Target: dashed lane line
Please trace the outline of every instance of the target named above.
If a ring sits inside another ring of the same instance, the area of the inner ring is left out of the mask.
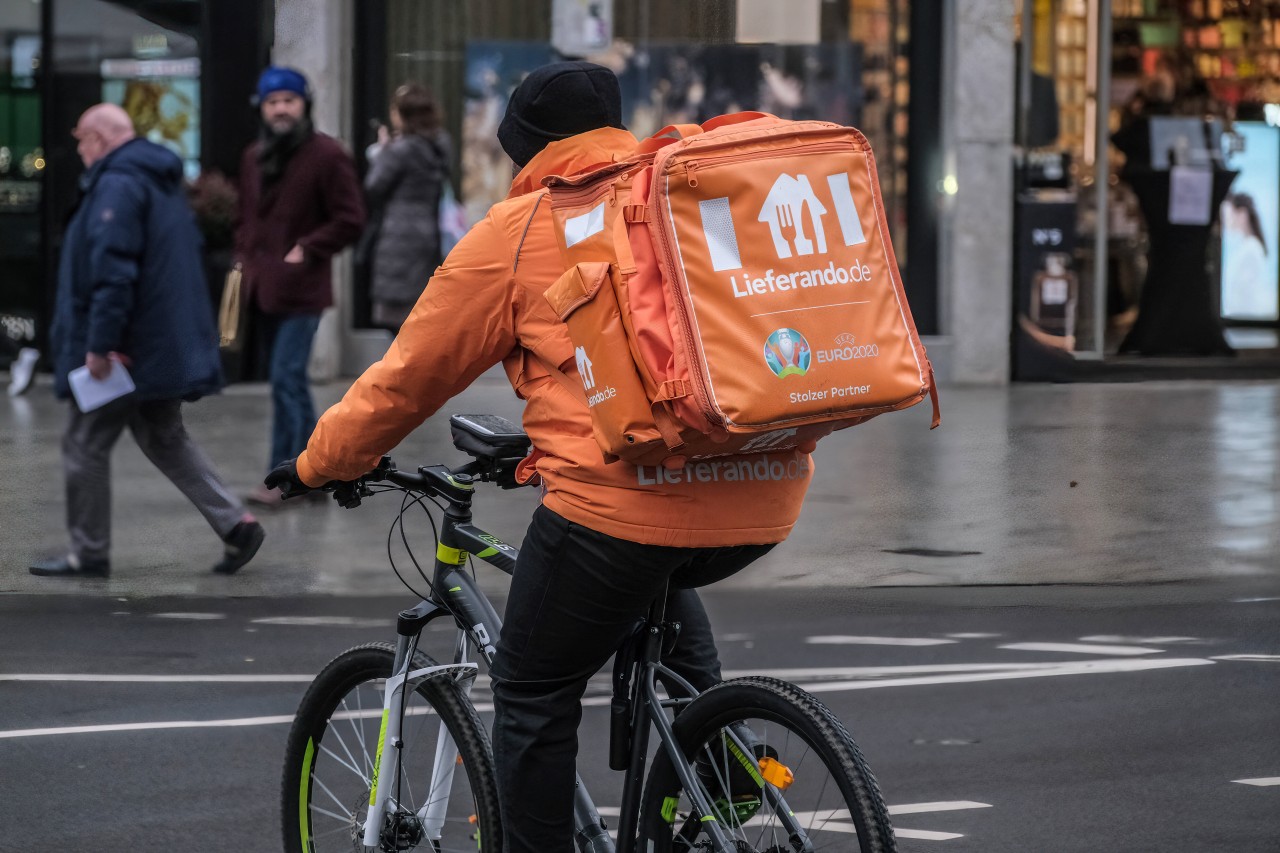
[[[1233,780],[1234,783],[1260,787],[1276,786],[1280,784],[1280,777],[1266,777],[1262,778]]]
[[[1042,652],[1092,654],[1114,656],[1135,656],[1161,653],[1165,650],[1134,646],[1077,644],[1061,643],[1044,643],[1027,642],[1000,645],[1001,649],[1021,651],[1035,651]]]
[[[1237,654],[1235,655],[1216,656],[1211,659],[1218,661],[1236,661],[1259,662],[1280,662],[1280,655],[1252,654]]]
[[[1109,635],[1092,635],[1078,638],[1081,643],[1098,643],[1127,644],[1141,646],[1154,646],[1178,644],[1200,644],[1206,642],[1201,638],[1181,636],[1166,636],[1144,637]]]

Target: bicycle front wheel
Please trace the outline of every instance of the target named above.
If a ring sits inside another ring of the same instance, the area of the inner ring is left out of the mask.
[[[659,853],[682,853],[712,849],[706,829],[713,822],[729,837],[732,853],[795,853],[799,851],[844,851],[848,853],[889,853],[896,850],[895,837],[877,783],[852,738],[831,711],[813,696],[792,684],[771,678],[755,677],[727,681],[704,692],[679,714],[674,725],[677,740],[711,806],[709,815],[701,813],[681,784],[666,750],[658,750],[645,787],[640,817],[641,848]]]
[[[428,851],[432,853],[500,852],[502,842],[494,771],[488,736],[477,714],[456,683],[447,678],[428,678],[404,699],[400,772],[397,779],[383,778],[378,785],[393,784],[378,847],[366,848],[362,841],[380,743],[385,684],[392,671],[395,649],[382,643],[348,649],[328,664],[309,687],[288,737],[282,795],[283,846],[288,853],[363,853],[370,850]],[[435,665],[426,655],[415,655],[413,669]]]

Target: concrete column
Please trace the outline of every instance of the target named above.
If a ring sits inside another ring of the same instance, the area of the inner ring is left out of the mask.
[[[948,23],[944,36],[948,71],[944,83],[944,142],[948,159],[948,174],[955,177],[943,218],[940,251],[940,326],[949,341],[950,379],[963,383],[1006,384],[1009,376],[1012,297],[1013,226],[1012,216],[1015,97],[1014,9],[1008,0],[945,0]]]
[[[351,56],[354,8],[350,0],[276,0],[275,41],[272,53],[272,63],[295,67],[307,75],[313,91],[313,119],[317,129],[350,145]],[[334,261],[335,308],[325,313],[316,337],[310,368],[312,378],[326,380],[339,376],[343,353],[344,331],[350,328],[350,252],[345,252]]]

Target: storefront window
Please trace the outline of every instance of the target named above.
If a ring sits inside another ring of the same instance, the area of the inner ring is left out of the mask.
[[[40,274],[41,225],[40,220],[41,177],[46,164],[41,144],[41,103],[39,86],[41,67],[41,4],[27,0],[0,6],[0,271],[0,366],[7,365],[20,348],[36,342],[41,301]]]
[[[1056,200],[1076,207],[1069,243],[1060,253],[1036,248],[1020,231],[1019,244],[1025,263],[1018,270],[1020,297],[1026,306],[1038,261],[1052,254],[1072,285],[1075,335],[1069,340],[1031,317],[1022,317],[1024,330],[1052,349],[1103,355],[1230,355],[1255,341],[1275,349],[1280,303],[1280,105],[1280,3],[1237,0],[1025,0],[1019,21],[1034,20],[1033,74],[1050,75],[1058,128],[1051,140],[1031,145],[1023,133],[1024,168],[1020,211],[1033,193],[1045,201],[1052,196],[1041,166],[1048,162],[1065,177],[1056,183]],[[1095,169],[1099,137],[1107,146],[1105,204],[1097,204]],[[1045,106],[1022,102],[1023,114]],[[1022,218],[1029,223],[1047,207]],[[1109,4],[1110,18],[1098,18]]]
[[[382,18],[361,35],[361,53],[372,61],[357,59],[358,75],[381,75],[381,85],[357,105],[360,148],[374,142],[377,124],[386,122],[387,102],[397,86],[410,80],[426,84],[440,99],[457,154],[455,180],[472,222],[505,196],[510,184],[510,162],[497,144],[496,131],[511,90],[530,69],[563,56],[580,57],[606,65],[619,74],[624,96],[624,123],[641,138],[673,123],[701,122],[721,113],[759,109],[792,119],[823,119],[857,126],[872,142],[896,247],[905,254],[906,133],[908,16],[906,0],[798,0],[784,5],[772,0],[551,0],[476,0],[463,4],[420,3],[415,0],[388,0],[363,6],[359,15]]]

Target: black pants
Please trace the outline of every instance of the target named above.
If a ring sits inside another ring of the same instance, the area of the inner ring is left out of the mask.
[[[663,660],[700,691],[721,680],[718,656],[707,616],[694,588],[728,577],[767,552],[772,544],[714,548],[678,548],[644,545],[617,539],[570,522],[541,506],[535,513],[519,554],[492,672],[495,712],[493,741],[507,853],[572,853],[572,805],[582,699],[587,683],[632,632],[664,585],[670,582],[666,619],[683,623],[676,649]]]

